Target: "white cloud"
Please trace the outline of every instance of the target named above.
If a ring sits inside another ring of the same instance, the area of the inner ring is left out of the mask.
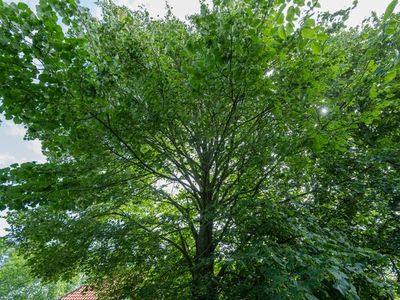
[[[147,8],[151,16],[155,17],[158,16],[162,17],[165,15],[166,1],[171,6],[174,14],[180,19],[184,20],[186,16],[198,12],[200,7],[198,0],[167,0],[169,1],[161,0],[114,0],[115,3],[119,5],[123,5],[133,10],[138,9],[139,6],[143,6]],[[378,1],[368,0],[359,0],[359,3],[356,9],[352,12],[348,21],[348,25],[353,26],[360,25],[363,19],[364,19],[370,15],[372,11],[376,11],[379,15],[383,13],[391,0],[382,0]],[[321,10],[325,11],[327,10],[332,12],[352,6],[353,0],[338,0],[334,1],[330,0],[320,0]],[[206,3],[211,3],[211,0],[207,0]],[[399,5],[395,11],[399,11]]]
[[[142,1],[134,0],[113,0],[116,4],[125,6],[133,10],[135,10],[142,6],[146,7],[151,16],[156,17],[158,16],[161,17],[165,16],[166,8],[166,1],[171,8],[175,16],[183,20],[185,19],[185,16],[190,15],[199,11],[200,7],[198,0],[171,0],[167,1],[163,0],[140,0]],[[206,1],[207,3],[212,2],[210,1]]]
[[[6,3],[17,2],[23,2],[27,4],[31,9],[35,10],[36,5],[38,4],[39,0],[22,0],[18,1],[12,0],[5,0]]]
[[[2,237],[6,235],[6,229],[10,227],[9,226],[5,219],[0,217],[0,237]]]
[[[4,120],[1,125],[4,129],[6,135],[14,137],[22,138],[25,136],[26,132],[26,130],[22,125],[16,124],[13,122],[9,120]]]
[[[368,0],[359,0],[357,6],[351,13],[347,24],[351,26],[356,26],[361,24],[364,19],[370,16],[372,11],[374,11],[379,15],[383,14],[385,10],[391,1],[392,0],[382,0],[378,1]],[[323,11],[328,10],[332,12],[352,6],[353,0],[338,0],[334,1],[330,0],[320,0],[321,8]],[[398,5],[395,11],[398,12],[400,8]]]
[[[38,139],[32,140],[24,140],[27,131],[25,127],[19,124],[15,124],[12,120],[5,120],[3,115],[0,115],[0,120],[2,121],[0,127],[0,167],[5,167],[11,164],[16,163],[21,163],[29,161],[36,161],[43,164],[46,160],[42,152],[42,148],[41,143]]]
[[[7,222],[5,218],[7,214],[7,210],[2,210],[4,211],[0,211],[0,237],[2,237],[6,235],[6,229],[9,228],[9,224]]]
[[[26,162],[33,161],[37,161],[38,163],[42,163],[46,162],[46,158],[42,153],[41,142],[38,140],[34,140],[32,141],[24,141],[22,145],[26,147],[27,149],[28,150],[22,152],[27,155],[21,156],[13,155],[8,152],[4,152],[0,153],[0,168],[8,167],[10,165],[15,163],[19,163],[20,164]]]
[[[134,8],[141,4],[142,3],[144,2],[142,1],[138,2],[140,1],[130,0],[115,0],[115,3],[119,5],[123,5],[128,7],[130,8]]]
[[[3,168],[8,166],[16,161],[17,159],[16,157],[7,153],[0,153],[0,168]]]
[[[37,139],[31,141],[27,141],[26,146],[32,153],[39,156],[43,156],[42,151],[42,147],[41,142]]]
[[[27,156],[19,157],[15,156],[8,153],[0,153],[0,168],[8,167],[10,165],[16,163],[20,164],[26,162],[32,161],[34,160],[40,163],[45,161],[43,154],[41,158],[40,156],[34,158],[30,157],[32,158],[25,157]]]

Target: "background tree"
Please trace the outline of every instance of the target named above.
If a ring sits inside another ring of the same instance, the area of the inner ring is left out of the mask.
[[[35,14],[24,4],[0,4],[1,17],[0,94],[2,98],[1,111],[16,122],[25,124],[28,130],[27,138],[40,138],[49,161],[45,164],[27,163],[3,169],[1,173],[1,204],[10,210],[8,220],[12,227],[10,238],[26,257],[36,274],[48,280],[72,276],[79,270],[88,275],[91,282],[107,288],[104,295],[113,298],[274,299],[327,299],[392,298],[397,287],[395,280],[398,258],[398,122],[399,16],[392,13],[397,1],[393,1],[382,18],[376,18],[355,29],[345,29],[344,22],[351,9],[315,16],[316,1],[213,1],[212,7],[202,4],[200,13],[183,22],[169,14],[163,19],[151,19],[146,11],[132,11],[103,1],[103,18],[96,19],[74,1],[41,1]]]
[[[31,275],[29,267],[26,264],[23,258],[17,255],[14,249],[8,247],[2,238],[0,241],[0,298],[6,300],[23,300],[30,299],[34,300],[51,299],[56,299],[72,290],[76,285],[76,278],[74,283],[61,282],[45,284]]]

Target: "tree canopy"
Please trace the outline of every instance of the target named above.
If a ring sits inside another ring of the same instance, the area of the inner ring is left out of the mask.
[[[144,9],[133,11],[108,1],[100,2],[102,17],[97,19],[75,1],[41,0],[34,13],[25,3],[0,3],[0,110],[6,117],[26,126],[28,139],[40,138],[48,162],[16,164],[0,170],[0,209],[7,209],[11,231],[8,237],[24,256],[37,276],[47,280],[72,277],[80,271],[110,299],[393,299],[399,286],[400,214],[400,112],[399,107],[400,15],[393,12],[397,2],[393,0],[382,17],[374,15],[357,28],[345,27],[351,7],[333,14],[316,12],[319,2],[299,0],[214,0],[211,5],[201,2],[201,11],[184,21],[176,19],[169,9],[165,18],[152,18]]]

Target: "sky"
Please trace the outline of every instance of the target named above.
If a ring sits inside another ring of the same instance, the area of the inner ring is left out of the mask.
[[[41,143],[37,140],[30,141],[24,140],[26,129],[21,125],[17,125],[0,115],[1,124],[0,125],[0,168],[6,167],[13,163],[20,163],[30,161],[45,162],[46,160],[41,151]],[[350,26],[356,26],[361,23],[364,18],[370,15],[373,10],[379,15],[383,13],[391,0],[360,0],[357,8],[353,10],[347,23]],[[132,9],[136,9],[140,6],[145,6],[152,16],[163,16],[165,12],[166,0],[114,0],[114,2],[120,5],[124,5]],[[198,0],[169,0],[168,2],[171,7],[174,14],[182,20],[187,15],[198,12],[200,7]],[[321,10],[333,12],[351,6],[353,0],[320,0]],[[99,16],[101,11],[95,5],[93,0],[81,0],[81,4],[90,8],[93,14]],[[0,236],[4,236],[7,224],[3,217],[6,212],[0,212]],[[39,0],[23,0],[33,9]],[[395,10],[399,12],[399,7]]]

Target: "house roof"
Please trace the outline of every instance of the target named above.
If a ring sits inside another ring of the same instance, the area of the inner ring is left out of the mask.
[[[94,291],[88,289],[88,287],[84,286],[82,286],[66,295],[61,297],[60,300],[97,300],[97,298],[94,292]]]

